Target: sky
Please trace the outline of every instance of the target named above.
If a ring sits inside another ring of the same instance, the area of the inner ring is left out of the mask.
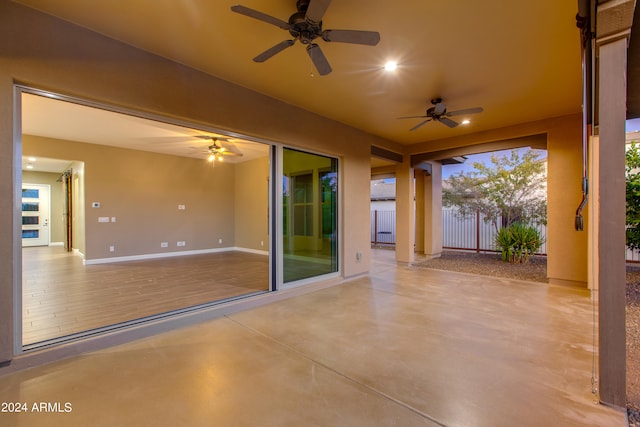
[[[463,164],[445,165],[442,168],[442,179],[446,179],[452,175],[454,175],[463,172],[467,173],[474,170],[473,164],[477,162],[487,165],[491,165],[491,156],[494,155],[499,157],[504,156],[509,156],[512,150],[505,150],[464,156],[468,159]],[[539,159],[546,159],[546,150],[532,150],[540,153]],[[530,150],[530,147],[517,149],[520,151],[520,157],[526,151]]]
[[[491,165],[491,155],[509,155],[511,150],[505,150],[503,151],[498,151],[491,153],[485,153],[474,155],[468,155],[465,163],[456,165],[444,165],[442,171],[442,178],[445,179],[452,175],[456,174],[462,171],[466,173],[474,170],[473,163],[477,162],[481,162],[487,165]],[[628,120],[626,123],[626,132],[640,131],[640,118],[638,119]],[[535,150],[541,152],[540,158],[546,158],[546,150]],[[529,148],[524,148],[520,150],[526,150]]]
[[[626,132],[629,132],[640,131],[640,118],[637,119],[627,120],[626,125]]]

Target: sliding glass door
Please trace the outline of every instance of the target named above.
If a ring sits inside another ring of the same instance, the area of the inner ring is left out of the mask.
[[[337,194],[338,172],[336,159],[328,157],[285,148],[283,152],[283,282],[286,283],[330,273],[338,272],[337,234]]]

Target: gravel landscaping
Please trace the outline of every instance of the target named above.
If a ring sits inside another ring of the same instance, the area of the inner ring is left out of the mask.
[[[501,261],[499,254],[479,254],[471,252],[451,251],[444,251],[441,257],[431,260],[417,261],[413,267],[438,269],[532,281],[546,283],[546,257],[532,257],[528,264],[512,264]],[[627,270],[627,279],[626,294],[627,298],[626,311],[627,341],[627,394],[629,421],[630,427],[640,427],[640,266],[629,266]]]

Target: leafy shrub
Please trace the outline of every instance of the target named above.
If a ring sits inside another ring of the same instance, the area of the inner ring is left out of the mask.
[[[495,243],[501,252],[501,257],[503,261],[515,263],[526,263],[531,255],[535,254],[540,248],[544,242],[539,233],[534,227],[518,223],[514,223],[508,227],[501,228],[495,238]]]
[[[626,244],[632,250],[640,249],[640,148],[633,142],[626,152]]]

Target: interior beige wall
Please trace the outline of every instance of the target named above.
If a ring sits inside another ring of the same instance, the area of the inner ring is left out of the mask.
[[[64,199],[63,184],[57,181],[61,174],[45,172],[23,171],[22,176],[22,180],[23,184],[42,184],[49,185],[50,189],[50,216],[49,220],[50,236],[50,244],[64,243],[65,239],[63,211]]]
[[[267,252],[269,248],[269,181],[270,177],[269,162],[269,157],[262,158],[240,163],[234,166],[235,198],[235,246],[246,249]]]
[[[13,212],[15,184],[19,181],[17,160],[21,151],[14,152],[14,139],[20,140],[14,124],[14,84],[19,83],[106,104],[226,130],[331,155],[340,158],[343,242],[341,248],[344,255],[342,266],[343,276],[350,277],[368,272],[369,266],[369,198],[368,192],[370,169],[370,145],[388,146],[392,143],[290,105],[142,51],[63,21],[11,2],[0,2],[0,124],[0,208],[5,212]],[[12,357],[15,260],[18,255],[11,238],[0,242],[0,306],[0,360]],[[0,234],[15,237],[17,228],[15,216],[0,217]],[[104,248],[102,242],[93,247],[87,247],[87,252],[102,256]],[[215,99],[217,102],[202,102],[202,99]],[[184,236],[185,240],[193,240],[196,236]],[[111,171],[117,175],[127,171]],[[355,258],[358,252],[362,253],[361,259]],[[91,172],[87,166],[87,181]]]
[[[24,135],[23,140],[23,154],[31,156],[73,158],[84,163],[84,185],[85,205],[76,207],[85,211],[86,243],[85,259],[90,260],[171,252],[213,249],[234,246],[234,165],[221,163],[212,168],[210,164],[202,160],[92,144],[88,144]],[[98,217],[109,217],[110,223],[99,223]],[[186,241],[185,247],[177,247],[177,241]],[[168,248],[161,248],[161,242],[168,242]],[[99,208],[91,207],[94,202],[101,203]],[[186,210],[179,210],[177,205],[185,205]],[[110,246],[116,247],[114,252],[109,251]],[[117,222],[110,222],[115,217]]]

